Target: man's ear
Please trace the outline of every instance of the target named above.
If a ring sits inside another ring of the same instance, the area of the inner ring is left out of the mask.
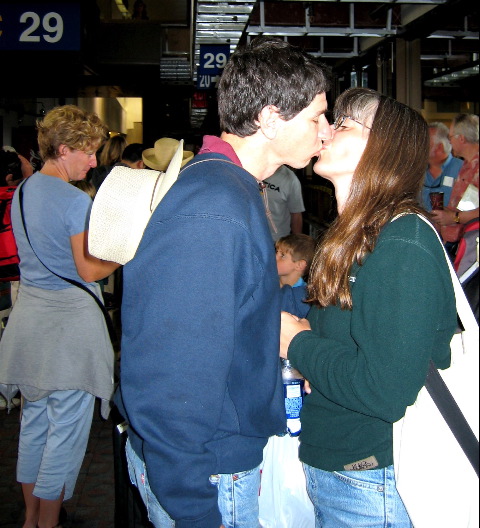
[[[274,139],[276,136],[281,117],[280,117],[278,108],[273,105],[268,105],[263,108],[259,114],[257,122],[256,122],[265,136],[269,139]]]

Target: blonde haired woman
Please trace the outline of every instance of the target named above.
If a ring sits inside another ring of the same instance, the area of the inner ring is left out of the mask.
[[[102,398],[105,417],[113,388],[113,352],[104,318],[94,299],[87,292],[63,279],[63,277],[79,282],[101,298],[100,290],[95,281],[111,274],[119,264],[96,259],[88,253],[87,239],[91,197],[68,182],[83,180],[90,169],[96,166],[96,151],[104,140],[106,128],[97,116],[72,105],[52,109],[38,125],[38,141],[44,165],[17,189],[12,203],[12,221],[20,258],[20,286],[18,296],[0,345],[0,386],[7,395],[19,388],[24,398],[16,479],[21,483],[26,507],[26,516],[23,528],[51,528],[59,526],[59,513],[63,501],[71,497],[86,449],[92,418],[95,397]]]

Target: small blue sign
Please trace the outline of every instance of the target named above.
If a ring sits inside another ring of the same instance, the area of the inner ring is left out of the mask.
[[[200,45],[200,60],[197,72],[197,89],[206,89],[215,88],[219,78],[230,56],[230,45]]]
[[[47,4],[36,4],[20,3],[0,5],[0,49],[7,50],[60,50],[73,51],[80,50],[81,43],[80,10],[80,4],[52,2]]]

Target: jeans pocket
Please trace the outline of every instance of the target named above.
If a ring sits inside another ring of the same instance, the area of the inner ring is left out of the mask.
[[[258,467],[252,469],[232,474],[210,475],[210,482],[218,487],[218,503],[222,518],[223,525],[227,528],[245,528],[258,527],[259,506],[258,499],[260,484],[260,468]]]
[[[335,477],[344,483],[354,488],[378,492],[384,492],[385,488],[385,479],[383,470],[373,470],[371,471],[358,471],[338,472],[336,471],[332,472]]]
[[[244,479],[256,472],[258,472],[258,468],[253,468],[253,469],[240,472],[232,474],[223,474],[223,476],[228,478],[229,476],[233,482],[236,482]],[[209,480],[212,485],[216,485],[218,488],[222,475],[222,474],[217,474],[213,475],[210,475]]]
[[[244,479],[252,475],[253,474],[258,473],[259,470],[258,467],[252,469],[237,473],[233,474],[232,477],[233,481],[236,481]]]

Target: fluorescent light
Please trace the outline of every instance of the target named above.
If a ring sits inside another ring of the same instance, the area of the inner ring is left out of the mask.
[[[128,10],[125,5],[124,6],[123,0],[115,0],[115,3],[117,7],[120,12],[125,17],[130,14],[129,13]]]
[[[425,85],[432,87],[445,85],[454,83],[465,78],[477,75],[480,73],[480,68],[478,64],[461,70],[453,71],[446,71],[438,76],[428,80],[424,82]]]

